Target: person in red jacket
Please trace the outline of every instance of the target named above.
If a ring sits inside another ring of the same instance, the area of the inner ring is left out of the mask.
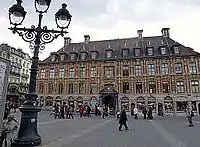
[[[82,106],[81,105],[79,109],[80,117],[81,118],[82,118],[84,111],[84,107]]]

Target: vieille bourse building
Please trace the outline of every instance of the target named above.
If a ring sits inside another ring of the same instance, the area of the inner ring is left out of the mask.
[[[71,38],[67,37],[64,38],[64,46],[56,52],[52,52],[49,57],[44,60],[39,62],[39,67],[37,79],[37,90],[40,99],[46,106],[51,105],[57,102],[62,104],[73,105],[76,109],[81,104],[90,104],[93,108],[97,102],[101,107],[104,103],[112,108],[124,108],[128,111],[137,106],[141,111],[144,106],[149,106],[153,107],[154,111],[158,113],[160,109],[163,110],[165,114],[183,114],[187,106],[193,109],[196,114],[200,115],[200,93],[199,89],[200,75],[200,54],[190,47],[186,47],[183,45],[170,38],[169,28],[162,28],[160,36],[143,37],[143,30],[137,30],[138,36],[133,38],[129,38],[95,41],[90,41],[90,35],[84,35],[84,42],[75,43],[71,43]]]

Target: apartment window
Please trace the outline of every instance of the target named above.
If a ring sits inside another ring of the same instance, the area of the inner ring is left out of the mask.
[[[177,84],[177,93],[183,93],[184,91],[184,82],[182,81],[178,81]]]
[[[104,76],[105,78],[110,79],[114,78],[114,67],[104,67]]]
[[[137,93],[142,93],[142,82],[137,82],[136,85],[136,93],[139,94]]]
[[[163,82],[163,93],[169,93],[169,86],[168,82]]]
[[[86,58],[86,53],[81,53],[81,60],[85,60]]]
[[[150,76],[154,76],[155,74],[155,65],[153,64],[148,64],[148,75]]]
[[[166,48],[165,47],[161,47],[160,50],[161,50],[161,54],[164,55],[166,54]]]
[[[91,83],[93,84],[90,84],[90,94],[95,94],[96,92],[96,88],[97,88],[95,83]]]
[[[79,94],[83,94],[84,92],[84,83],[82,82],[80,83],[79,84]]]
[[[195,62],[191,62],[190,64],[189,62],[189,72],[192,74],[196,74],[197,72],[196,63]]]
[[[53,83],[49,83],[48,89],[48,93],[52,93],[53,91]]]
[[[72,61],[75,60],[75,54],[73,54],[75,53],[71,54],[70,58]]]
[[[95,52],[91,52],[91,57],[92,59],[96,59],[97,55],[97,53]]]
[[[142,75],[142,66],[140,65],[135,65],[135,76],[137,77]]]
[[[54,70],[54,66],[52,64],[50,67],[50,77],[49,75],[50,79],[54,78],[55,73]]]
[[[135,56],[138,57],[141,55],[141,49],[135,49]]]
[[[44,93],[44,84],[39,84],[39,93],[42,94]]]
[[[174,47],[174,52],[175,54],[179,54],[180,52],[179,53],[179,48],[178,47]]]
[[[64,88],[63,83],[59,83],[58,88],[58,92],[59,94],[63,93],[63,86]]]
[[[68,92],[69,94],[73,94],[73,83],[69,83],[69,87]]]
[[[65,70],[64,68],[60,68],[59,71],[59,78],[64,78],[64,74]]]
[[[41,79],[44,79],[45,77],[45,69],[41,69]]]
[[[123,57],[124,57],[128,56],[129,50],[127,49],[123,49],[122,52]]]
[[[65,55],[63,53],[60,57],[60,60],[63,61],[65,60]]]
[[[153,55],[153,48],[147,48],[148,55],[151,56]]]
[[[129,93],[129,83],[127,82],[123,82],[123,93]]]
[[[164,75],[168,75],[169,73],[168,63],[162,63],[161,66],[161,74]]]
[[[126,65],[122,67],[123,72],[123,76],[128,77],[129,75],[129,66]]]
[[[74,78],[75,74],[74,73],[74,68],[70,68],[69,71],[69,76],[70,78]]]
[[[149,93],[156,93],[156,86],[155,82],[149,82]]]
[[[84,78],[85,76],[85,67],[80,67],[79,70],[80,70],[79,73],[79,77]]]
[[[92,67],[91,68],[91,77],[96,77],[96,67],[94,66]]]
[[[192,91],[192,93],[198,93],[199,91],[199,82],[197,81],[191,81]]]
[[[182,72],[182,64],[180,63],[175,63],[175,73],[177,74],[181,74]]]
[[[112,56],[112,51],[108,51],[107,50],[106,55],[107,58],[111,58]]]

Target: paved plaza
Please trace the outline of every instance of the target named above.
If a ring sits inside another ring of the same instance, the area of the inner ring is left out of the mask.
[[[130,130],[126,131],[118,132],[118,121],[114,117],[110,117],[104,120],[99,117],[93,116],[93,114],[91,118],[84,118],[80,119],[78,116],[74,119],[68,120],[67,119],[63,120],[58,119],[54,120],[53,117],[49,117],[49,112],[41,112],[39,115],[39,132],[42,137],[43,141],[43,147],[200,147],[200,141],[199,137],[200,133],[200,118],[194,118],[194,128],[189,128],[188,123],[186,117],[176,116],[154,117],[154,120],[144,120],[140,117],[138,120],[134,120],[130,115],[128,118],[128,125]],[[16,117],[19,118],[19,114],[16,114]]]

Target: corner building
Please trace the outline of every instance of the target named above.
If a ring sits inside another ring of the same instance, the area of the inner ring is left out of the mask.
[[[163,110],[165,114],[172,114],[179,115],[183,114],[187,106],[191,107],[196,114],[200,115],[200,91],[199,87],[200,77],[200,54],[196,52],[191,48],[183,45],[170,38],[169,28],[164,28],[161,30],[162,36],[142,37],[143,30],[137,30],[138,36],[134,38],[115,39],[111,40],[91,41],[89,35],[84,35],[84,42],[76,43],[71,43],[71,38],[64,38],[64,46],[56,52],[52,52],[48,58],[39,63],[39,69],[37,79],[37,89],[41,102],[46,106],[51,105],[56,102],[72,105],[77,109],[79,105],[87,103],[94,107],[96,103],[107,105],[112,108],[125,108],[130,112],[132,108],[137,107],[141,110],[145,106],[149,106],[153,107],[154,112],[157,113],[161,110]]]

